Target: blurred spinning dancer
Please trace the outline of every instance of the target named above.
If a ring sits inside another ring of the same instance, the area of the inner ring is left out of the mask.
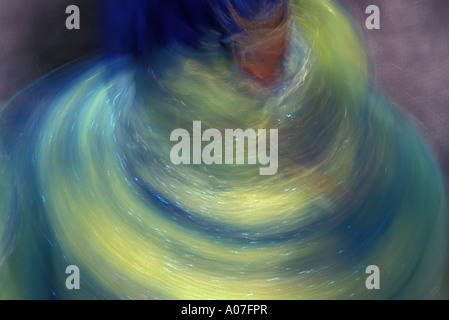
[[[417,132],[370,81],[364,48],[348,17],[334,1],[234,0],[104,0],[102,44],[105,52],[61,68],[20,92],[0,112],[0,298],[22,299],[443,299],[443,276],[447,269],[447,210],[440,170],[431,152]],[[201,121],[203,128],[279,129],[279,171],[273,176],[259,176],[258,168],[250,165],[174,165],[170,160],[170,133],[177,128],[190,129],[193,121]],[[67,290],[65,271],[69,265],[77,265],[81,273],[80,290]],[[367,267],[373,265],[380,268],[380,290],[366,288]]]

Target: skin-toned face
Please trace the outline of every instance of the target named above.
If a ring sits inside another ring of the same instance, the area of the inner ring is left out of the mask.
[[[279,5],[270,10],[265,10],[254,19],[250,20],[245,19],[238,15],[234,9],[230,7],[231,16],[243,31],[233,36],[233,53],[235,61],[238,67],[250,77],[262,84],[268,85],[277,79],[281,71],[281,66],[282,60],[285,54],[288,40],[288,23],[290,14],[284,10],[283,4],[279,2]]]

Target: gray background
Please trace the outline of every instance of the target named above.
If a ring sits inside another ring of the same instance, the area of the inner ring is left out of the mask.
[[[361,26],[371,60],[372,76],[398,107],[405,112],[420,128],[437,154],[444,171],[446,183],[449,176],[449,0],[339,0],[341,4],[348,8]],[[364,27],[366,18],[365,9],[370,4],[378,5],[381,13],[381,30],[368,30]]]
[[[415,121],[425,134],[438,156],[448,178],[449,174],[449,0],[338,0],[342,5],[348,8],[360,25],[360,30],[364,33],[372,64],[372,74],[375,80],[393,101]],[[99,0],[0,0],[0,105],[20,89],[32,81],[61,65],[98,49],[98,43],[95,32],[96,26],[95,17]],[[81,30],[68,31],[65,27],[65,8],[71,4],[79,5],[81,12]],[[364,23],[366,18],[365,9],[370,4],[379,5],[381,12],[381,30],[365,30]]]

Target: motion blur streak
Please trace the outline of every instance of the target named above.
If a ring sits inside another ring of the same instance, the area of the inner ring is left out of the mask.
[[[62,68],[27,88],[1,109],[0,118],[0,298],[119,299],[368,299],[441,298],[442,275],[447,269],[447,207],[438,165],[422,139],[369,80],[365,51],[347,15],[331,1],[236,1],[110,1],[108,5],[104,42],[108,53]],[[279,170],[275,176],[259,176],[257,167],[249,165],[174,166],[170,160],[170,133],[177,128],[188,128],[198,119],[204,128],[270,128],[279,130]],[[70,291],[65,288],[65,267],[76,264],[81,270],[81,289]],[[365,267],[376,264],[381,269],[381,290],[365,289]],[[266,39],[258,30],[260,25],[270,30]]]

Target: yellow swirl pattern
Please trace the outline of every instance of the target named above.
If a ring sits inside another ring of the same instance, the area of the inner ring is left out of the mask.
[[[53,295],[58,298],[181,299],[347,299],[436,298],[446,264],[447,213],[442,183],[436,162],[417,134],[373,87],[368,78],[366,57],[359,37],[342,11],[330,1],[298,1],[292,6],[291,37],[282,79],[269,88],[248,80],[230,61],[223,49],[210,44],[200,53],[179,47],[155,53],[156,68],[148,70],[126,57],[105,61],[97,59],[69,68],[40,86],[41,90],[51,92],[20,126],[26,133],[22,144],[30,148],[7,147],[18,177],[25,179],[19,165],[32,167],[34,188],[26,187],[34,201],[32,206],[20,206],[25,220],[36,212],[44,212],[37,219],[46,243],[42,247],[51,262],[43,263],[42,272],[49,274]],[[257,165],[173,165],[170,160],[170,133],[177,128],[189,129],[197,119],[207,128],[275,128],[279,130],[279,172],[273,176],[259,176]],[[3,235],[12,191],[0,160],[0,231]],[[382,270],[382,289],[369,291],[365,286],[365,267],[376,264]],[[65,290],[65,266],[78,265],[82,275],[81,290]],[[2,119],[11,119],[13,111],[34,96],[26,95],[3,110]],[[27,238],[26,228],[19,233]]]

